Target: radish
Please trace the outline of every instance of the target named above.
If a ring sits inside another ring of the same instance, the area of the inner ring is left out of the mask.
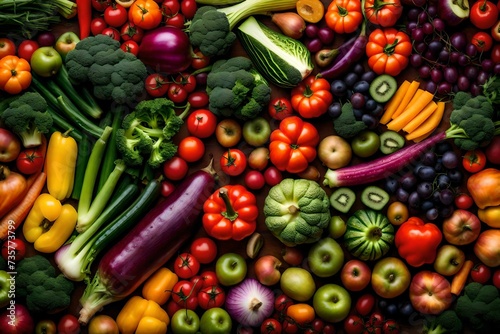
[[[393,153],[371,161],[352,166],[345,167],[335,170],[330,169],[326,172],[323,184],[332,187],[351,186],[369,183],[377,181],[393,174],[401,170],[416,160],[423,153],[431,148],[439,142],[447,138],[446,132],[440,132],[420,142],[403,148]]]
[[[89,282],[80,300],[82,307],[80,311],[79,322],[86,325],[94,314],[107,304],[120,300],[128,296],[154,272],[168,261],[178,250],[181,246],[197,229],[198,217],[203,208],[204,201],[212,194],[215,184],[215,172],[211,163],[205,168],[195,172],[186,178],[171,195],[159,203],[140,220],[138,224],[125,235],[120,241],[107,251],[99,263],[96,274],[91,282]]]

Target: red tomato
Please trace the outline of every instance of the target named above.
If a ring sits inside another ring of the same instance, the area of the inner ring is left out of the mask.
[[[191,310],[195,310],[198,306],[198,302],[196,294],[192,293],[193,288],[194,290],[194,285],[192,282],[185,280],[181,280],[176,283],[172,289],[172,300],[182,308],[186,308]]]
[[[474,34],[471,40],[471,43],[475,46],[479,53],[480,52],[486,52],[490,50],[492,48],[493,44],[493,40],[490,34],[486,32],[482,31],[481,31]]]
[[[25,59],[29,62],[31,59],[32,54],[39,48],[39,44],[36,41],[32,40],[24,40],[19,44],[18,48],[17,53],[18,51],[18,56]]]
[[[105,35],[107,35],[117,41],[120,41],[120,35],[119,31],[115,28],[111,27],[107,27],[103,29],[101,33]]]
[[[190,113],[186,121],[187,127],[188,132],[193,136],[200,138],[205,138],[209,137],[214,134],[217,124],[217,118],[210,110],[206,109],[198,109]]]
[[[387,320],[386,320],[382,328],[383,332],[383,334],[399,334],[400,329],[400,325],[393,319],[389,319]]]
[[[179,0],[164,0],[161,5],[161,6],[164,16],[168,17],[172,16],[176,14],[180,11],[180,4]]]
[[[481,263],[476,265],[472,268],[472,269],[470,274],[473,281],[478,283],[485,284],[491,279],[492,274],[491,269],[487,266]]]
[[[497,287],[497,289],[500,289],[500,269],[497,269],[493,272],[492,277],[492,282],[495,287]]]
[[[282,326],[280,322],[276,319],[272,318],[271,318],[264,320],[264,321],[261,326],[260,331],[261,329],[261,333],[270,334],[281,334],[282,332]]]
[[[195,162],[201,159],[205,152],[205,145],[202,140],[197,137],[193,136],[187,136],[181,140],[178,146],[178,155],[187,162]]]
[[[217,253],[217,246],[215,242],[211,238],[205,237],[199,237],[192,242],[190,246],[190,253],[202,264],[208,264],[215,260]]]
[[[202,279],[202,285],[203,289],[205,287],[219,284],[219,282],[216,274],[214,271],[206,270],[200,274],[200,275]]]
[[[198,50],[194,52],[194,56],[192,58],[191,67],[193,67],[195,69],[199,69],[204,68],[210,64],[210,58],[204,55],[201,51]]]
[[[474,202],[471,196],[467,194],[463,193],[455,197],[455,198],[454,202],[456,207],[459,209],[467,210],[467,209],[471,208],[474,203]]]
[[[345,332],[348,334],[361,334],[365,328],[363,319],[356,315],[352,314],[347,317],[344,321],[343,327]]]
[[[26,246],[22,239],[15,238],[13,239],[8,239],[3,243],[1,251],[2,257],[7,261],[18,261],[22,260],[25,256],[26,252]]]
[[[44,163],[45,158],[41,152],[41,147],[39,148],[35,148],[25,149],[17,156],[16,163],[16,167],[21,173],[30,175],[40,171]]]
[[[362,316],[367,316],[373,310],[375,303],[375,297],[371,294],[367,293],[359,297],[355,305],[355,309],[358,314]]]
[[[371,23],[385,27],[393,27],[402,15],[403,11],[403,7],[400,0],[367,0],[364,4],[363,11],[364,9],[365,16]]]
[[[185,20],[184,16],[182,13],[178,12],[177,14],[170,16],[165,19],[165,25],[169,26],[173,26],[182,29],[184,28]]]
[[[124,41],[132,40],[138,43],[141,41],[144,35],[144,30],[140,27],[136,26],[134,23],[130,22],[126,22],[120,29],[121,37]]]
[[[93,36],[95,36],[99,34],[102,34],[104,29],[108,28],[108,25],[103,18],[99,17],[95,17],[97,18],[92,19],[91,24],[91,32]]]
[[[266,183],[264,176],[260,171],[256,170],[251,170],[246,173],[244,179],[245,184],[249,189],[256,190],[263,188]]]
[[[168,98],[174,102],[175,103],[182,103],[186,101],[188,93],[187,92],[180,84],[176,83],[171,83],[169,86],[167,93]]]
[[[57,326],[58,332],[60,334],[76,334],[80,333],[81,330],[80,325],[77,318],[74,316],[70,314],[65,314],[59,321]]]
[[[128,13],[126,8],[118,4],[115,4],[112,6],[107,7],[104,11],[104,19],[109,26],[114,27],[120,27],[124,25],[127,21],[128,19]]]
[[[268,106],[268,112],[270,116],[274,119],[279,120],[281,120],[289,116],[293,115],[294,112],[291,103],[289,99],[285,97],[278,97],[271,100]]]
[[[470,9],[469,18],[473,25],[480,29],[488,29],[492,27],[497,21],[499,13],[499,9],[495,5],[494,3],[490,1],[481,0],[475,2]]]
[[[196,91],[189,94],[187,99],[191,106],[191,107],[196,108],[205,108],[208,106],[209,102],[209,97],[205,90],[199,90],[201,91]]]
[[[279,312],[286,312],[286,309],[290,306],[294,304],[293,300],[288,296],[285,294],[279,294],[275,299],[274,305],[274,309]]]
[[[131,53],[137,56],[139,52],[139,45],[133,40],[127,40],[121,44],[121,48],[123,51]]]
[[[178,156],[174,156],[173,158],[167,161],[163,165],[163,173],[165,177],[171,180],[176,181],[183,179],[186,175],[188,171],[189,167],[186,161]]]
[[[197,296],[198,300],[198,303],[201,308],[205,310],[216,307],[222,307],[225,302],[225,293],[223,289],[218,285],[214,285],[207,287],[203,288],[199,291]]]
[[[194,276],[199,272],[200,266],[199,261],[191,254],[186,252],[178,255],[174,262],[174,271],[179,277],[184,279],[188,279]]]
[[[161,183],[161,194],[163,197],[167,197],[171,194],[172,194],[175,189],[175,187],[173,183],[166,180],[163,180]]]
[[[264,177],[267,184],[272,187],[272,186],[276,185],[281,182],[282,178],[283,179],[281,171],[280,171],[274,166],[269,166],[264,172]]]
[[[176,78],[174,82],[179,84],[189,93],[193,92],[195,89],[197,84],[195,76],[188,73],[184,72],[179,74]]]
[[[246,156],[242,150],[236,149],[227,149],[222,155],[220,159],[220,163],[222,171],[226,174],[230,176],[236,176],[242,174],[246,168],[247,164],[247,160]]]
[[[462,160],[462,164],[465,169],[469,172],[471,173],[475,173],[481,171],[485,166],[487,161],[486,156],[483,151],[479,150],[470,150],[472,151],[467,151]]]
[[[299,329],[298,325],[290,318],[285,318],[285,319],[282,324],[282,332],[288,334],[293,334],[301,332],[299,330]]]
[[[374,311],[370,316],[368,320],[368,325],[372,326],[373,327],[382,327],[384,321],[384,317],[383,314],[377,311]]]
[[[490,54],[491,59],[495,64],[499,64],[500,62],[500,44],[495,44],[492,49],[491,52],[491,56]]]
[[[91,0],[92,7],[97,11],[101,12],[105,11],[105,9],[112,5],[112,0]]]
[[[14,43],[11,39],[7,38],[0,38],[0,59],[8,55],[16,55],[16,47]]]
[[[145,80],[145,87],[148,94],[153,97],[159,97],[164,96],[167,92],[169,87],[169,83],[167,78],[164,76],[158,73],[155,73],[148,75]]]
[[[197,5],[195,0],[182,0],[180,4],[182,13],[185,17],[186,19],[191,20],[194,16],[197,10]]]

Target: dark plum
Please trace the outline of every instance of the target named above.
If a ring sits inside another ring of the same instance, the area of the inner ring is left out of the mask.
[[[350,88],[352,88],[359,80],[359,75],[353,72],[348,72],[343,79],[346,85]]]
[[[435,152],[431,150],[426,152],[422,155],[421,161],[424,165],[429,166],[434,166],[437,160],[437,156]]]
[[[451,150],[448,150],[443,153],[442,154],[442,163],[445,168],[449,169],[453,169],[457,167],[459,162],[459,159],[458,154]]]
[[[457,185],[461,184],[461,181],[462,183],[464,177],[463,172],[457,169],[453,169],[453,170],[448,171],[448,175],[452,184]]]
[[[367,81],[361,80],[360,80],[353,85],[353,92],[356,92],[364,94],[368,94],[370,85]]]
[[[339,117],[342,111],[342,105],[338,102],[333,102],[328,108],[328,115],[333,118],[335,118]]]
[[[371,114],[364,114],[361,116],[361,120],[369,129],[373,129],[377,127],[379,123],[379,121],[376,117]]]
[[[399,181],[393,178],[388,178],[390,179],[386,179],[385,184],[385,190],[389,193],[394,195],[399,187]]]
[[[372,111],[379,105],[374,99],[370,98],[368,99],[366,99],[364,109],[365,107],[365,110],[370,112]]]
[[[439,199],[442,204],[446,206],[451,205],[454,201],[455,196],[454,195],[453,191],[451,189],[447,188],[448,189],[443,189],[439,191]]]
[[[328,27],[322,27],[318,29],[317,36],[323,44],[324,45],[329,45],[333,43],[334,39],[334,31]]]
[[[356,63],[353,67],[352,71],[358,75],[358,76],[362,76],[365,72],[365,70],[364,66],[360,63]]]
[[[323,45],[320,39],[316,37],[307,41],[306,42],[305,44],[307,48],[311,53],[315,53],[320,51],[323,47]]]
[[[426,219],[432,221],[436,220],[439,216],[439,211],[438,209],[434,207],[426,211],[425,215]]]
[[[377,76],[377,75],[374,71],[368,70],[370,71],[367,71],[361,75],[360,80],[365,81],[369,83],[371,83]]]
[[[422,211],[426,211],[435,207],[435,205],[432,201],[428,200],[423,200],[425,201],[422,201],[420,208]]]
[[[421,199],[417,191],[413,191],[409,194],[408,199],[408,205],[413,208],[419,208],[421,204]]]
[[[447,188],[451,186],[451,181],[450,177],[446,174],[441,174],[437,176],[436,181],[437,186],[439,189],[443,189]]]
[[[364,106],[366,101],[365,97],[362,93],[358,92],[354,92],[351,96],[350,99],[351,105],[352,103],[353,108],[358,109],[362,109]]]
[[[330,90],[333,95],[339,97],[345,96],[347,92],[348,88],[344,81],[343,81],[339,79],[332,81],[330,86]]]
[[[425,199],[429,198],[432,195],[433,191],[433,187],[431,182],[422,182],[417,185],[416,193],[417,192],[421,199]]]
[[[416,176],[411,172],[406,173],[400,177],[399,182],[402,188],[408,191],[412,190],[417,186],[418,180]]]
[[[319,27],[318,25],[312,24],[308,24],[305,29],[304,32],[306,36],[312,39],[316,37],[317,37],[318,32],[320,28]]]
[[[426,166],[422,166],[424,167],[419,168],[418,172],[418,176],[421,180],[426,181],[433,181],[436,175],[436,172],[433,167]]]
[[[404,203],[407,203],[409,194],[407,191],[402,188],[398,188],[396,191],[395,195],[397,200]]]

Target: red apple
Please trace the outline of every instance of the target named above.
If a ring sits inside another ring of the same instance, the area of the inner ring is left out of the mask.
[[[449,281],[443,276],[435,272],[425,270],[419,272],[414,276],[410,285],[409,294],[410,300],[413,307],[416,311],[425,314],[431,314],[436,315],[449,308],[452,302],[451,286]]]
[[[19,154],[21,150],[21,143],[14,133],[4,128],[0,128],[0,162],[10,162],[15,160]]]
[[[490,229],[481,233],[477,239],[474,245],[474,252],[480,261],[486,265],[493,268],[499,266],[500,266],[500,229]]]
[[[493,273],[492,276],[492,281],[493,285],[499,289],[500,289],[500,269],[496,269]]]
[[[282,249],[281,254],[283,258],[284,261],[288,264],[292,266],[298,266],[302,264],[304,257],[302,250],[297,247],[292,247],[286,246],[286,247]]]
[[[343,284],[346,289],[350,291],[360,291],[367,287],[370,282],[371,278],[371,270],[369,266],[364,262],[360,260],[354,259],[345,263],[341,271],[340,277]]]
[[[7,307],[5,311],[0,314],[0,328],[2,328],[2,333],[7,334],[29,334],[34,332],[35,327],[33,319],[28,310],[26,306],[18,303],[10,303]]]
[[[279,269],[282,264],[281,261],[274,256],[270,255],[266,255],[261,257],[255,262],[254,267],[256,277],[261,284],[269,286],[276,284],[280,281],[281,275],[281,271],[280,273]]]
[[[471,243],[477,239],[481,231],[481,222],[475,214],[467,210],[460,209],[456,209],[451,216],[444,220],[442,229],[444,237],[450,244],[457,245],[465,245]]]

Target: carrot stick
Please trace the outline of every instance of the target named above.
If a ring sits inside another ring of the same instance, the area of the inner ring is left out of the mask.
[[[409,81],[405,80],[399,87],[394,95],[389,102],[385,105],[384,109],[385,109],[384,113],[381,118],[379,122],[382,124],[387,124],[392,118],[392,116],[396,110],[403,99],[404,96],[410,85]]]
[[[420,84],[418,81],[412,81],[407,90],[402,100],[398,106],[395,112],[393,113],[392,118],[393,119],[400,115],[407,106],[410,101],[414,96],[417,92]]]
[[[415,93],[416,100],[412,99],[407,107],[398,117],[394,118],[391,122],[387,124],[387,129],[395,131],[399,131],[418,115],[425,107],[429,102],[431,102],[434,96],[433,94],[427,91],[420,90],[422,93]]]
[[[437,127],[441,121],[443,116],[445,107],[445,103],[440,100],[437,104],[437,108],[430,117],[426,119],[423,123],[412,132],[406,135],[406,140],[412,140],[417,141],[417,138],[422,139],[421,137],[425,135],[433,132]]]
[[[431,116],[433,112],[437,109],[437,103],[432,100],[405,126],[403,128],[403,132],[404,130],[407,134],[413,131],[420,125],[429,117]]]
[[[0,239],[3,240],[7,239],[8,236],[13,234],[18,227],[19,227],[26,217],[31,209],[37,197],[39,196],[45,185],[46,175],[43,171],[38,174],[31,175],[27,182],[32,182],[24,198],[16,207],[11,210],[1,219],[0,224]]]
[[[466,260],[463,265],[453,278],[451,284],[451,293],[457,296],[460,295],[467,281],[469,274],[472,269],[473,265],[473,261],[471,260]]]

